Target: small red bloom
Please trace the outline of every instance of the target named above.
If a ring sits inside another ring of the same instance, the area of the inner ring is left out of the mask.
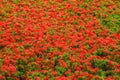
[[[3,71],[4,73],[4,71],[8,71],[8,66],[4,65],[1,67],[2,72]]]
[[[4,64],[9,65],[10,63],[11,62],[7,59],[5,59],[3,60]]]
[[[81,14],[81,19],[85,20],[86,16],[83,14]]]
[[[55,76],[56,76],[57,73],[54,71],[52,71],[52,75]]]
[[[9,69],[11,73],[15,73],[16,71],[16,67],[12,65],[11,66],[10,64]]]

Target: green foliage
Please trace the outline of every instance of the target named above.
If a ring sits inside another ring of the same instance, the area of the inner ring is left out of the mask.
[[[53,28],[49,28],[49,34],[51,35],[55,34],[55,30]]]
[[[23,41],[19,38],[15,40],[17,41],[15,42],[19,42]]]
[[[107,53],[103,52],[102,48],[98,48],[96,52],[94,52],[94,55],[104,57],[108,55]]]
[[[25,73],[21,71],[17,71],[16,76],[16,77],[20,78],[21,76],[25,74]]]
[[[33,78],[40,76],[43,78],[44,78],[44,74],[43,76],[40,72],[34,72],[33,74],[29,75],[30,80],[31,79],[35,79]]]
[[[65,61],[70,60],[68,59],[69,55],[68,53],[64,53],[62,57],[63,60]]]
[[[56,78],[52,76],[51,75],[50,80],[54,80]]]
[[[0,62],[2,62],[2,59],[0,59]]]
[[[101,17],[103,16],[100,16],[100,22],[101,24],[106,26],[106,28],[112,32],[117,32],[120,28],[120,16],[116,14],[111,14],[111,16],[110,14],[106,20]]]
[[[28,49],[29,48],[33,46],[29,44],[25,44],[24,47],[26,49]]]
[[[74,21],[74,25],[78,25],[79,23],[80,22]]]
[[[64,74],[67,70],[67,69],[60,66],[57,66],[56,69],[57,74],[60,75],[64,75]]]
[[[114,68],[110,65],[109,65],[107,60],[102,60],[94,59],[90,61],[92,65],[93,68],[98,68],[104,71],[111,70]]]
[[[13,0],[14,3],[17,4],[19,3],[19,0]]]
[[[106,76],[111,76],[115,75],[114,71],[106,71]]]
[[[8,12],[10,8],[11,10],[11,6],[8,4],[7,3],[1,11],[3,13],[0,14],[1,18],[5,17],[9,18],[7,17],[11,17],[10,16]],[[3,20],[2,18],[1,20]],[[5,2],[6,4],[6,1]]]
[[[59,60],[59,56],[55,56],[54,59],[54,69],[58,64]]]
[[[31,71],[37,70],[36,69],[36,64],[34,62],[33,65],[32,63],[30,67],[29,67]]]
[[[120,63],[120,59],[119,55],[114,55],[114,61],[118,63]]]
[[[18,49],[20,52],[23,52],[24,48],[21,46],[19,46]]]
[[[85,47],[87,50],[91,49],[91,46],[87,43],[86,42]]]
[[[86,76],[81,77],[83,78],[76,79],[79,80],[86,80]]]
[[[26,74],[26,70],[25,70],[27,66],[27,64],[24,60],[18,59],[16,63],[17,71],[16,76],[20,78],[21,77],[23,77],[21,76]]]
[[[104,80],[104,78],[110,76],[114,76],[115,75],[113,71],[114,69],[112,65],[108,64],[108,61],[106,60],[102,60],[94,59],[90,61],[92,65],[93,68],[99,68],[99,70],[94,74],[99,76],[103,79],[101,80]]]
[[[100,69],[97,73],[97,75],[98,75],[103,79],[101,80],[105,80],[104,79],[106,76],[104,71]]]

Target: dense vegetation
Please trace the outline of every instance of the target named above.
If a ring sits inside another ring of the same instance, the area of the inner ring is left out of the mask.
[[[120,0],[0,0],[0,80],[120,80]]]

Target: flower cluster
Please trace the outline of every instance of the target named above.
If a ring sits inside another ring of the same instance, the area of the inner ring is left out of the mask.
[[[0,80],[120,80],[120,12],[120,0],[0,0]]]

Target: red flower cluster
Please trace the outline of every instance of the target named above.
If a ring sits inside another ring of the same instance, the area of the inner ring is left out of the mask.
[[[119,80],[120,78],[120,59],[119,61],[120,55],[120,17],[119,10],[120,6],[119,1],[109,0],[0,0],[0,80]]]

